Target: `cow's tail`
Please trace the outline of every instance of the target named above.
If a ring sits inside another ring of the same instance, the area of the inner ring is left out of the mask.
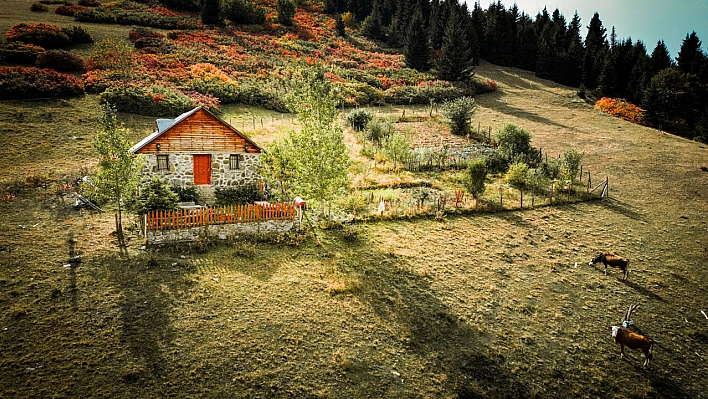
[[[653,358],[653,351],[654,341],[652,340],[650,344],[650,346],[648,352],[647,358],[650,360]]]
[[[627,260],[624,273],[624,279],[626,280],[628,278],[629,272],[629,265],[630,261],[628,260]]]

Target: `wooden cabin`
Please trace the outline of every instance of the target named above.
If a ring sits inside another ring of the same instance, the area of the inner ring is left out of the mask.
[[[130,149],[131,153],[143,154],[147,162],[143,173],[144,178],[148,180],[155,176],[174,185],[180,186],[195,185],[205,198],[212,198],[216,186],[235,186],[260,181],[261,177],[257,171],[260,161],[261,148],[229,124],[202,107],[197,107],[173,119],[157,119],[155,131]]]

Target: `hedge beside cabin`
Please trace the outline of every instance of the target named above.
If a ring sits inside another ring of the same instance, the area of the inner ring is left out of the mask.
[[[202,196],[208,199],[213,198],[214,189],[219,186],[235,186],[258,182],[262,179],[257,170],[260,164],[261,148],[237,130],[204,108],[198,107],[173,119],[157,119],[156,130],[131,148],[130,152],[145,155],[146,164],[143,174],[144,179],[149,180],[156,176],[169,183],[178,186],[197,186]]]

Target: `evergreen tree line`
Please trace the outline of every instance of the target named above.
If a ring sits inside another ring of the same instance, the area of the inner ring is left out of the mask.
[[[577,13],[568,21],[557,9],[550,15],[545,8],[533,18],[514,5],[508,9],[499,0],[483,10],[476,2],[472,10],[454,0],[325,0],[325,11],[332,13],[350,12],[361,25],[362,34],[396,48],[401,48],[408,66],[423,72],[434,67],[441,80],[462,81],[469,79],[480,58],[498,65],[517,67],[535,72],[536,76],[579,88],[580,96],[621,98],[645,108],[647,124],[687,137],[708,141],[708,57],[701,49],[702,44],[695,32],[686,35],[675,62],[661,39],[650,54],[643,42],[617,38],[613,26],[609,35],[598,14],[594,14],[585,29]]]

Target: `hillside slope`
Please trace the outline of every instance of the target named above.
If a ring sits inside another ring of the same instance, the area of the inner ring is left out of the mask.
[[[610,198],[602,201],[500,214],[430,220],[366,223],[347,230],[321,233],[321,247],[312,239],[296,244],[248,241],[215,247],[144,251],[135,243],[126,259],[110,248],[111,215],[69,212],[55,202],[49,190],[23,188],[17,200],[0,202],[0,389],[3,397],[313,397],[458,398],[586,397],[705,398],[708,350],[708,322],[699,311],[708,309],[708,219],[708,173],[700,170],[708,158],[706,146],[602,115],[573,95],[574,90],[537,79],[527,72],[484,64],[476,72],[499,83],[499,91],[476,98],[480,109],[474,120],[495,130],[510,121],[530,130],[533,144],[552,156],[571,146],[585,153],[584,165],[596,176],[610,177]],[[3,186],[22,179],[27,170],[77,170],[91,154],[77,155],[77,140],[52,130],[53,122],[46,109],[67,106],[81,120],[89,120],[94,97],[66,102],[2,103],[0,143],[10,155],[0,160]],[[639,352],[629,351],[622,361],[606,326],[618,323],[630,303],[641,303],[633,318],[637,329],[658,341],[650,367],[642,370]],[[587,266],[588,258],[605,249],[631,258],[629,281],[621,282],[618,271]],[[65,268],[68,232],[74,233],[83,261],[78,267]],[[17,105],[34,127],[17,136]],[[39,157],[22,147],[31,142],[47,156]],[[77,137],[90,139],[77,122]]]

